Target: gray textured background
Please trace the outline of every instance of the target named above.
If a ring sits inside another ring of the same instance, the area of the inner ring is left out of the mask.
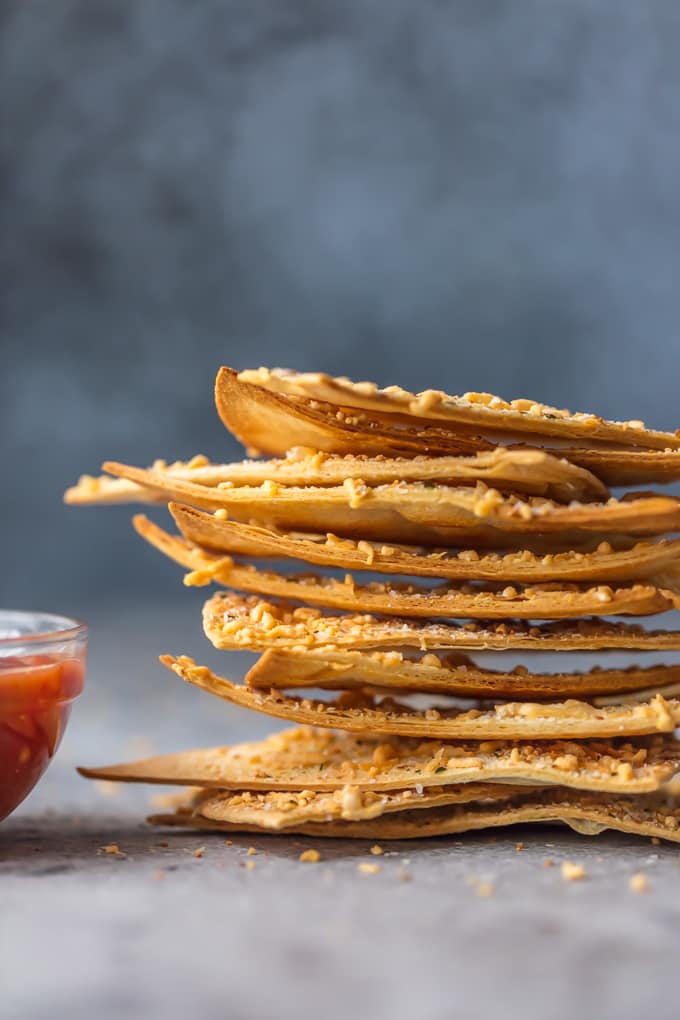
[[[677,426],[680,212],[680,10],[674,0],[636,2],[468,0],[452,3],[400,0],[248,0],[191,4],[121,0],[5,1],[0,8],[1,341],[0,434],[4,472],[0,500],[0,604],[56,606],[85,615],[95,599],[178,595],[173,574],[127,532],[127,510],[77,511],[60,507],[61,490],[82,471],[94,471],[105,456],[143,463],[156,456],[183,457],[201,450],[218,459],[237,452],[211,407],[211,387],[217,365],[290,364],[424,386],[484,389],[652,421],[657,426]]]

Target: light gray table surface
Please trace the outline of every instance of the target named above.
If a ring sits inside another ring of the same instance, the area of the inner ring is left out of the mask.
[[[191,594],[180,607],[99,612],[93,620],[87,692],[79,702],[59,755],[38,789],[13,817],[0,825],[0,1015],[3,1020],[106,1018],[215,1017],[290,1020],[383,1017],[393,1020],[502,1017],[550,1020],[575,1017],[626,1020],[677,1018],[677,960],[680,952],[680,848],[608,834],[589,839],[555,827],[526,827],[420,843],[387,844],[383,858],[370,857],[369,843],[315,840],[323,859],[314,865],[296,859],[308,843],[299,838],[237,836],[230,847],[220,835],[150,829],[143,821],[153,792],[145,788],[102,788],[78,778],[73,767],[264,735],[277,724],[230,707],[184,685],[154,662],[158,651],[185,651],[236,675],[246,657],[212,653],[200,635]],[[567,859],[585,865],[586,877],[582,882],[564,882],[558,864]],[[640,870],[649,877],[650,892],[638,895],[629,889],[629,877]],[[127,856],[119,858],[102,853],[100,847],[115,841]],[[494,895],[482,898],[475,889],[478,881],[494,883]],[[378,860],[379,874],[360,873],[358,863]]]

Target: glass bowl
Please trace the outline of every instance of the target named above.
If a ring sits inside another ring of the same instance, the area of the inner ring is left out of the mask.
[[[27,796],[46,770],[58,747],[70,715],[72,703],[83,689],[87,646],[87,626],[74,620],[51,614],[0,610],[0,820],[8,816]]]

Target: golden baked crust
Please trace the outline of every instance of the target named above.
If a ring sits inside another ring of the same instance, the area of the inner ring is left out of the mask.
[[[338,456],[297,446],[284,457],[272,460],[249,460],[228,464],[212,464],[201,454],[189,461],[170,464],[158,460],[147,470],[213,488],[241,485],[257,486],[269,481],[296,486],[324,486],[341,484],[349,478],[371,485],[387,484],[396,478],[408,481],[432,481],[450,484],[472,484],[479,480],[505,490],[549,497],[560,501],[604,499],[609,495],[607,488],[590,472],[543,450],[499,448],[465,457],[440,457],[418,456],[411,458],[353,455]],[[65,495],[65,502],[83,505],[116,502],[160,502],[162,497],[125,478],[95,477],[84,475]]]
[[[542,497],[505,495],[479,481],[475,486],[450,486],[433,483],[396,481],[372,487],[350,478],[341,486],[284,486],[269,481],[260,486],[236,486],[217,489],[189,482],[175,476],[106,461],[105,470],[173,499],[247,522],[254,519],[284,530],[319,532],[319,525],[342,536],[430,545],[443,544],[458,546],[470,537],[486,547],[517,541],[513,536],[548,536],[558,534],[564,546],[572,535],[583,541],[591,534],[652,535],[680,530],[680,501],[675,497],[646,493],[600,503],[572,503],[566,506]]]
[[[143,517],[137,516],[134,524],[146,540],[172,560],[194,569],[185,579],[186,585],[203,585],[215,581],[239,590],[276,598],[290,599],[334,609],[367,610],[393,615],[498,619],[506,619],[509,615],[523,619],[563,619],[596,614],[603,616],[629,615],[644,616],[676,608],[680,599],[673,588],[659,588],[652,580],[634,583],[614,589],[608,584],[595,585],[551,582],[532,584],[444,583],[433,588],[393,581],[359,584],[350,573],[342,581],[320,575],[281,574],[236,563],[229,557],[215,557],[169,534]]]
[[[449,455],[472,455],[481,450],[493,450],[494,444],[478,436],[452,435],[450,430],[436,426],[413,425],[407,429],[397,427],[390,421],[355,413],[343,414],[339,408],[302,398],[291,398],[240,380],[234,370],[224,367],[219,370],[215,385],[215,402],[219,416],[226,428],[241,441],[250,453],[283,456],[295,446],[304,446],[330,453],[413,457],[418,454]]]
[[[598,700],[602,697],[625,700],[629,691],[633,692],[636,699],[647,700],[657,690],[680,684],[680,664],[604,669],[598,666],[586,672],[563,672],[551,673],[531,672],[525,666],[509,671],[480,668],[462,653],[410,655],[397,650],[383,651],[367,651],[326,648],[305,650],[304,655],[290,651],[268,650],[246,674],[245,681],[251,687],[289,691],[304,688],[317,688],[326,690],[385,689],[395,692],[426,693],[481,699],[497,698],[537,700],[555,700],[569,697]]]
[[[410,584],[373,582],[360,586],[350,574],[342,582],[329,577],[282,575],[248,566],[231,565],[220,569],[216,579],[235,589],[303,602],[309,605],[357,612],[362,611],[409,617],[503,620],[508,618],[554,620],[580,618],[584,616],[647,616],[677,608],[678,596],[672,591],[641,583],[624,588],[570,586],[556,583],[528,586],[485,587],[471,583],[459,586],[448,584],[429,589]],[[185,579],[189,585],[206,583],[214,577],[200,572]]]
[[[282,455],[292,447],[300,445],[338,454],[383,454],[388,456],[457,455],[495,449],[497,443],[456,423],[440,420],[437,424],[417,417],[342,407],[306,396],[290,396],[264,388],[260,378],[255,386],[245,373],[241,379],[232,369],[222,368],[218,374],[215,390],[217,408],[223,422],[247,447],[273,455]],[[664,437],[660,448],[646,449],[636,446],[598,444],[584,436],[579,443],[569,443],[552,452],[591,471],[607,485],[640,485],[680,480],[680,458],[674,436],[669,444]],[[551,446],[551,437],[532,434],[531,446]],[[636,429],[624,429],[630,439]],[[537,421],[529,416],[528,421],[533,429]],[[486,414],[484,424],[490,424]]]
[[[603,619],[566,621],[534,626],[517,621],[507,621],[500,623],[471,621],[463,625],[401,618],[380,618],[367,613],[329,615],[314,607],[298,607],[291,603],[266,601],[257,596],[245,596],[226,591],[217,593],[205,602],[203,613],[203,624],[206,635],[216,648],[264,651],[270,648],[308,649],[332,646],[340,648],[418,648],[423,651],[443,649],[486,650],[501,651],[511,649],[580,651],[622,648],[637,650],[680,650],[680,631],[647,630],[637,625],[607,621]]]
[[[350,408],[429,420],[443,420],[468,429],[498,431],[554,437],[565,440],[584,440],[589,443],[601,441],[619,445],[655,449],[680,449],[680,439],[677,434],[646,429],[642,421],[611,422],[593,414],[575,413],[524,399],[508,401],[491,394],[469,392],[460,397],[436,389],[413,393],[395,385],[381,389],[371,382],[356,383],[346,377],[332,377],[323,373],[298,373],[290,370],[261,368],[239,372],[238,379],[241,383],[258,386],[273,392]]]
[[[616,798],[608,794],[578,793],[553,789],[521,795],[501,803],[477,803],[435,808],[424,811],[406,811],[363,822],[332,821],[300,823],[284,831],[318,837],[389,840],[433,837],[524,823],[561,821],[583,835],[595,835],[608,829],[622,832],[680,842],[680,808],[657,797],[643,798]],[[151,824],[177,826],[222,831],[263,831],[260,825],[234,824],[205,818],[189,809],[181,810],[173,815],[155,815],[148,818]]]
[[[680,539],[638,542],[629,549],[615,549],[607,542],[602,542],[591,552],[563,551],[538,555],[527,549],[502,553],[479,553],[473,549],[452,550],[444,549],[435,550],[340,538],[334,535],[304,535],[267,529],[261,526],[228,520],[179,504],[170,504],[172,514],[185,540],[170,535],[143,515],[136,515],[132,520],[138,533],[166,555],[191,570],[219,569],[220,555],[245,555],[254,557],[299,559],[316,565],[455,580],[505,581],[537,583],[556,580],[568,582],[637,580],[676,570],[680,559]]]
[[[433,588],[391,581],[360,584],[349,574],[341,581],[321,575],[286,575],[236,563],[230,558],[212,559],[144,521],[135,520],[137,529],[165,554],[185,565],[192,564],[197,567],[184,579],[187,586],[205,585],[215,581],[232,588],[267,596],[291,599],[309,604],[344,610],[363,610],[403,616],[505,619],[509,616],[526,619],[565,619],[591,615],[609,616],[620,615],[644,616],[676,608],[679,598],[672,589],[660,589],[652,583],[637,582],[625,587],[612,588],[607,585],[588,586],[555,582],[539,584],[510,586],[479,583],[445,583]]]
[[[346,692],[329,702],[287,696],[276,690],[263,691],[232,683],[184,656],[178,658],[164,654],[160,661],[182,679],[208,692],[240,706],[301,724],[343,729],[359,733],[394,734],[442,739],[566,739],[642,735],[658,732],[671,732],[680,722],[680,700],[664,698],[658,693],[648,701],[621,705],[596,706],[584,701],[569,700],[549,703],[529,702],[504,702],[489,708],[470,709],[450,708],[411,709],[389,698],[377,699],[361,691]]]
[[[564,741],[437,741],[394,736],[373,736],[299,726],[276,733],[260,741],[159,756],[135,762],[79,770],[85,777],[113,781],[257,791],[337,790],[349,785],[360,790],[424,789],[462,783],[549,784],[602,792],[634,794],[653,792],[673,779],[680,769],[680,744],[671,737],[656,735],[628,740]]]
[[[509,785],[470,783],[450,786],[431,787],[417,793],[412,789],[388,791],[361,790],[354,786],[349,785],[337,790],[323,793],[310,791],[280,792],[211,792],[201,795],[195,807],[196,813],[203,818],[235,824],[253,824],[268,830],[282,831],[307,822],[327,823],[336,820],[367,821],[400,811],[428,810],[435,807],[482,801],[501,802],[512,798],[517,790]]]

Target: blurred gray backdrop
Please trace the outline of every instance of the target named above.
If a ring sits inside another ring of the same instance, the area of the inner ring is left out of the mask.
[[[677,400],[680,305],[680,7],[675,0],[457,0],[240,0],[186,4],[175,0],[5,0],[0,7],[0,270],[2,313],[0,376],[0,605],[54,607],[86,616],[98,603],[183,598],[178,572],[131,534],[128,509],[68,510],[61,506],[62,489],[108,457],[144,464],[157,456],[230,458],[239,452],[212,410],[211,388],[218,365],[280,364],[450,390],[483,389],[672,426],[680,424]]]

